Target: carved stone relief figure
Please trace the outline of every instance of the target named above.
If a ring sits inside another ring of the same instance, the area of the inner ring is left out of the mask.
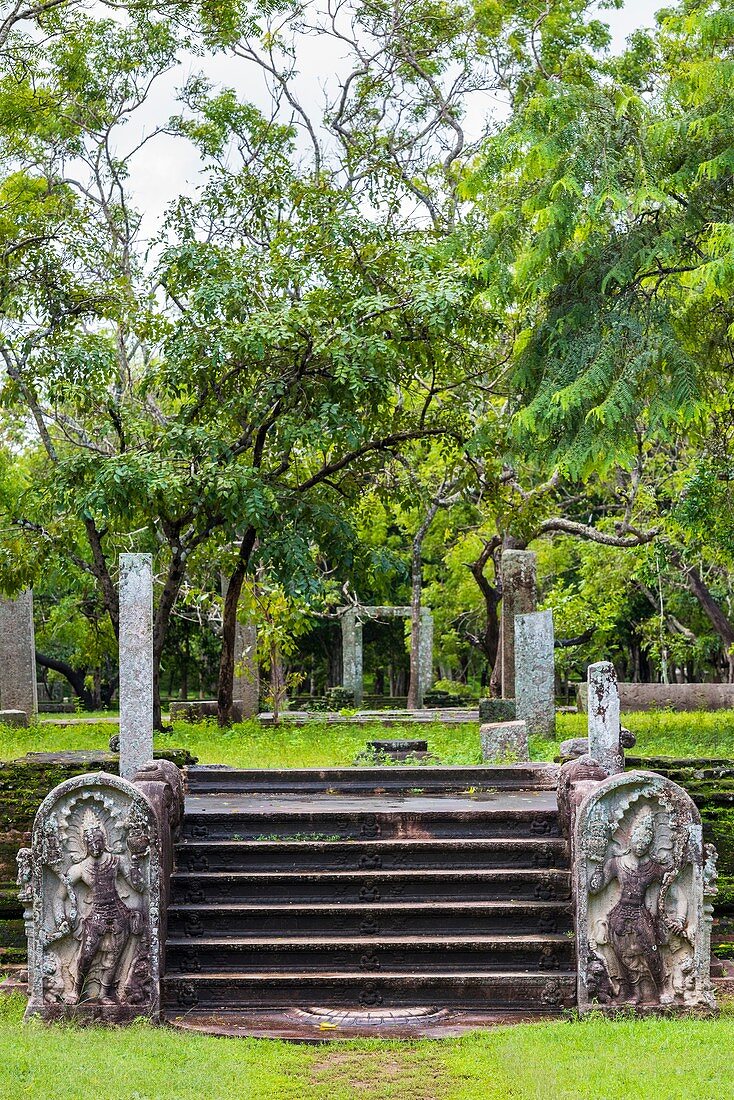
[[[23,850],[18,856],[21,897],[27,904],[26,922],[29,938],[29,1012],[49,1016],[88,1014],[118,1021],[157,1012],[159,948],[159,838],[155,814],[145,795],[130,782],[102,773],[73,778],[52,791],[40,808],[34,825],[32,850]]]
[[[640,1008],[714,1006],[709,976],[710,928],[704,912],[704,867],[700,820],[697,809],[683,789],[653,773],[625,773],[601,782],[586,798],[579,809],[575,827],[574,864],[579,972],[579,1007],[631,1005]],[[708,852],[708,863],[713,865],[716,856]]]

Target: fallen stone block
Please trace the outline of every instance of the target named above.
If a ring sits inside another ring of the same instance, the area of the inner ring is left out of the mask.
[[[526,721],[514,721],[501,723],[485,724],[480,727],[480,738],[482,750],[482,756],[485,763],[496,764],[521,763],[529,761],[528,734]]]

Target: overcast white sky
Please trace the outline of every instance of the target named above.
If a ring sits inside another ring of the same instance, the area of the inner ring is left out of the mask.
[[[144,216],[143,237],[153,236],[168,204],[180,194],[194,191],[200,179],[198,157],[186,141],[162,135],[144,147],[137,156],[132,169],[130,183],[135,203]],[[197,57],[183,63],[161,81],[150,101],[130,122],[127,134],[131,147],[146,132],[179,110],[175,99],[176,91],[192,73],[204,70],[214,83],[235,88],[239,95],[266,107],[267,99],[262,81],[256,78],[254,68],[242,60],[220,56],[206,63]],[[313,103],[317,118],[323,95],[322,86],[339,63],[333,43],[322,38],[307,40],[299,62],[299,82],[304,103]],[[629,34],[636,29],[653,24],[655,11],[664,6],[664,0],[629,0],[621,11],[604,11],[599,14],[612,27],[615,49],[620,48]],[[496,100],[486,95],[483,100],[472,104],[468,113],[468,132],[474,121],[479,129],[486,114],[497,110]]]

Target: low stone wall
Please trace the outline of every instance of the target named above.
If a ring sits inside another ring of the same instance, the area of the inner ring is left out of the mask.
[[[103,771],[119,775],[119,755],[107,752],[79,752],[33,753],[13,761],[0,761],[0,964],[25,962],[26,946],[22,916],[23,908],[18,898],[16,855],[19,849],[29,845],[34,817],[42,801],[51,790],[64,781],[80,774]],[[197,762],[186,750],[171,749],[155,753],[156,757],[172,760],[180,767]]]
[[[218,704],[216,700],[195,700],[186,702],[182,701],[170,702],[170,721],[182,721],[196,723],[208,719],[216,720],[218,715]],[[234,700],[231,710],[231,717],[234,722],[242,722],[242,703]]]
[[[644,711],[667,708],[678,711],[706,711],[728,709],[734,709],[734,684],[698,683],[678,684],[638,683],[618,682],[620,705],[622,712]],[[577,688],[577,705],[580,712],[588,713],[588,684],[580,684]]]

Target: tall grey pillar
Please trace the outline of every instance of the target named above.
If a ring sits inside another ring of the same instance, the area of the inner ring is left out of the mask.
[[[430,689],[433,681],[433,616],[428,608],[421,608],[419,647],[419,673],[418,708],[423,707],[425,693]]]
[[[535,734],[545,737],[552,737],[555,730],[555,681],[553,616],[551,610],[515,616],[515,694],[517,719],[525,721],[528,734]]]
[[[237,622],[235,640],[235,652],[236,656],[233,692],[233,700],[240,702],[243,718],[255,717],[259,712],[259,672],[257,627],[253,622],[243,623]]]
[[[124,778],[131,779],[140,767],[153,757],[153,601],[152,556],[148,554],[120,554],[119,609],[120,618],[119,629],[120,773]]]
[[[504,550],[501,561],[502,587],[501,635],[502,686],[502,697],[510,699],[515,698],[515,617],[535,612],[537,599],[537,579],[536,554],[530,551]]]
[[[0,705],[3,710],[25,711],[29,720],[33,720],[38,711],[33,610],[33,594],[31,589],[26,589],[14,600],[0,598]]]
[[[233,682],[233,703],[240,703],[242,718],[255,717],[259,712],[259,671],[257,625],[251,621],[243,623],[237,619],[235,631],[235,660]],[[230,580],[225,573],[220,574],[222,597],[225,601]]]
[[[624,770],[624,758],[621,746],[620,702],[615,668],[611,662],[599,662],[588,667],[588,734],[589,752],[592,758],[611,775],[618,774]]]
[[[363,699],[363,656],[362,623],[355,609],[350,607],[341,616],[342,636],[343,664],[343,687],[354,694],[355,707],[361,706]]]

